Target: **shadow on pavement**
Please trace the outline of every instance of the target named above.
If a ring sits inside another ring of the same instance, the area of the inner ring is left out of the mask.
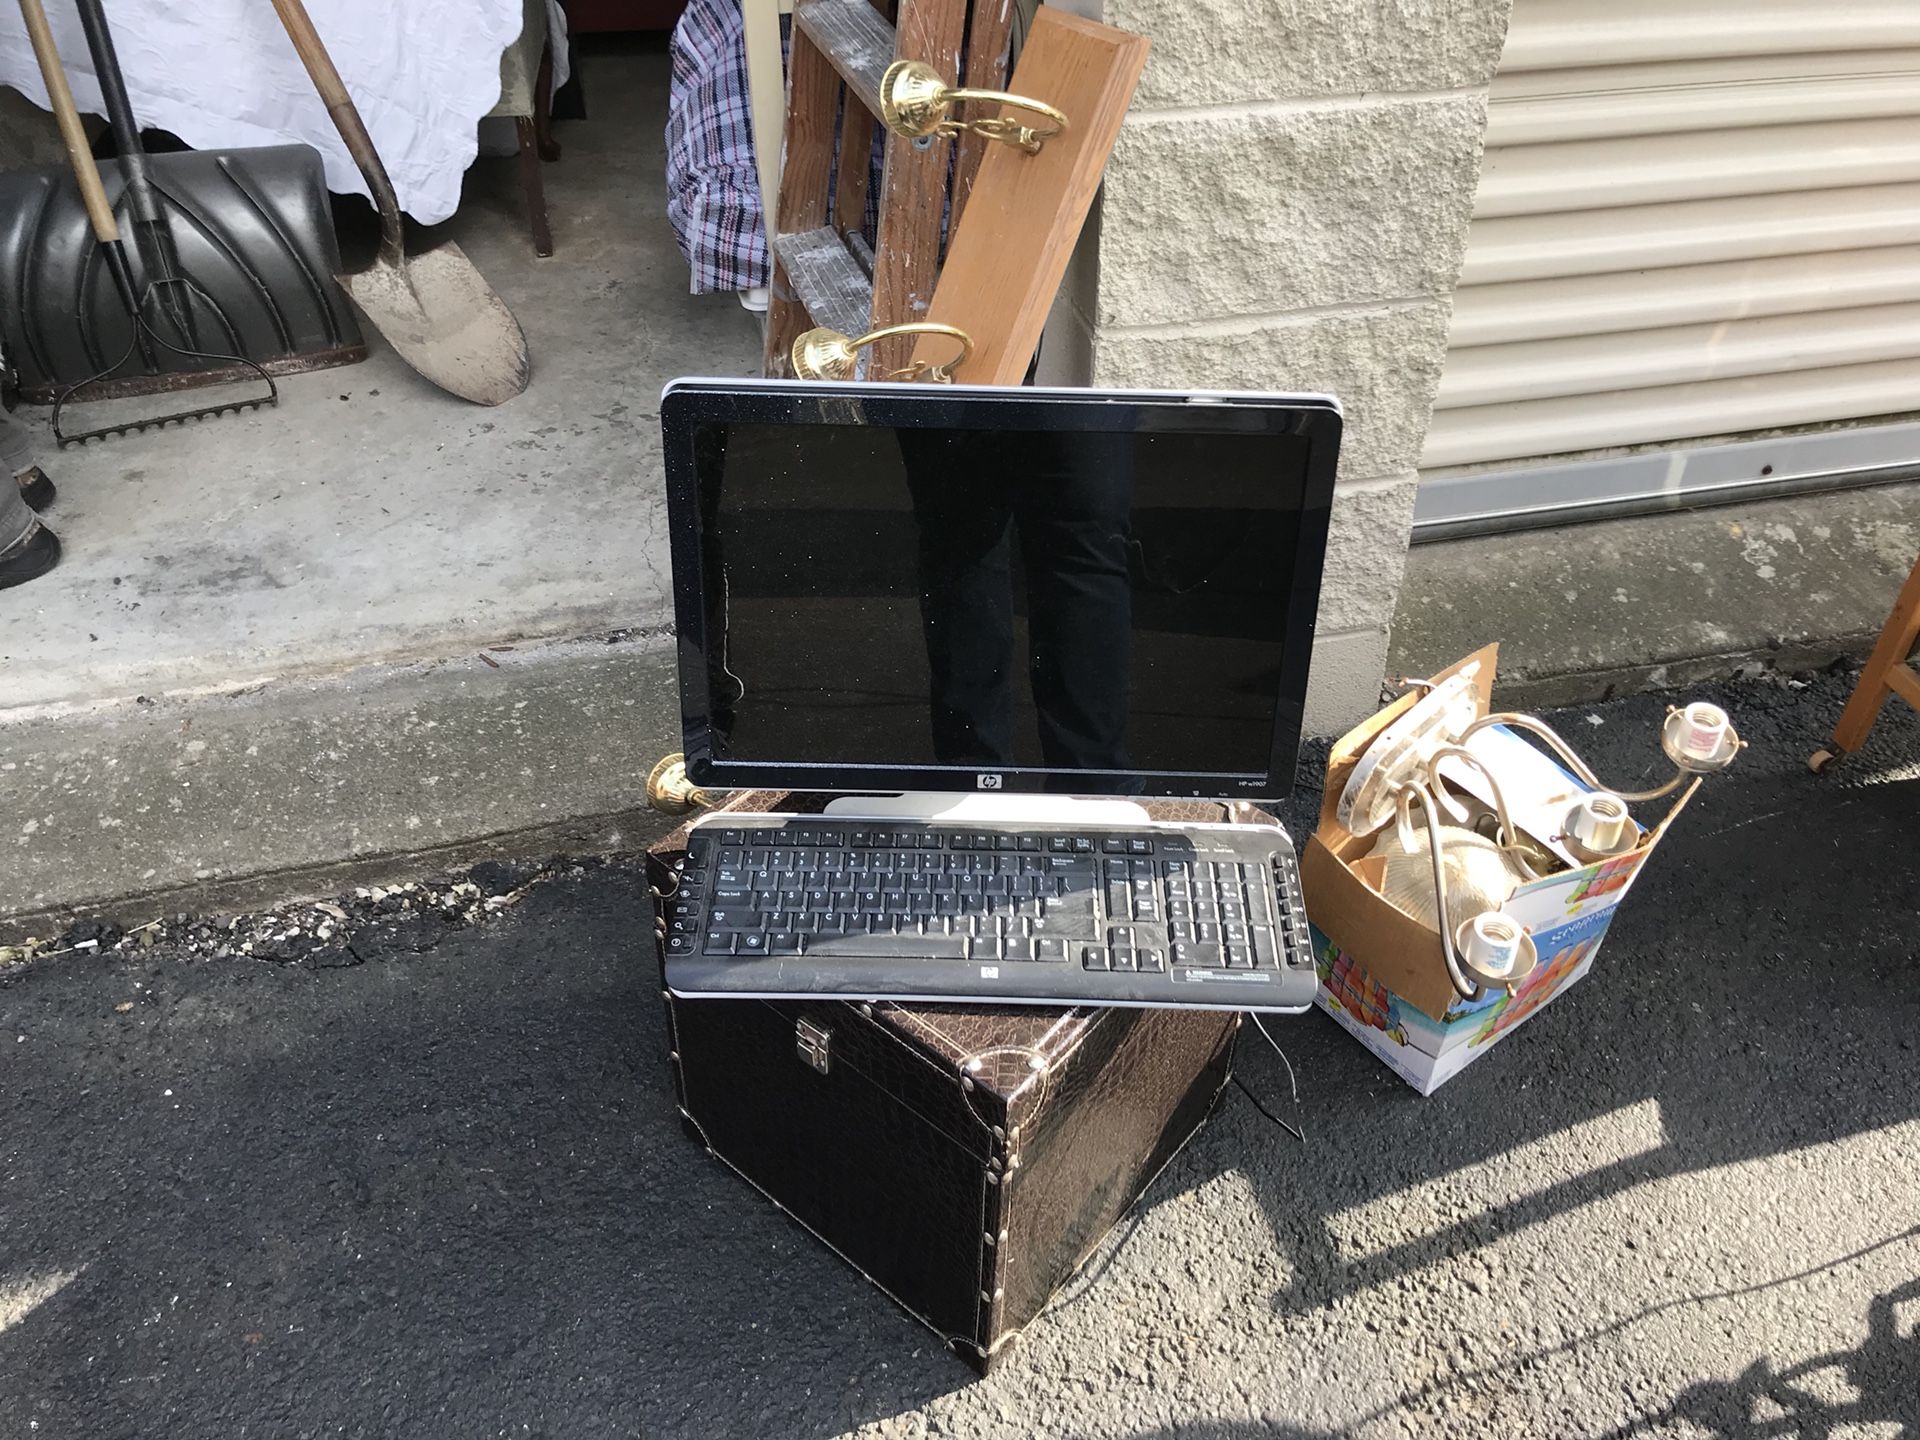
[[[1686,1389],[1661,1411],[1607,1435],[1609,1440],[1662,1431],[1680,1422],[1715,1440],[1778,1440],[1860,1433],[1912,1434],[1920,1416],[1920,1330],[1908,1312],[1903,1325],[1900,1306],[1920,1307],[1919,1279],[1877,1296],[1868,1310],[1869,1337],[1857,1347],[1821,1354],[1778,1371],[1762,1356],[1733,1382],[1704,1382]]]

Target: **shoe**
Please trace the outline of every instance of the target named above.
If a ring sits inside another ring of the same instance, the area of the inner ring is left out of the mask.
[[[767,287],[751,287],[737,292],[739,302],[749,313],[764,314],[769,308],[769,291]]]
[[[52,569],[60,559],[61,547],[56,535],[36,520],[26,534],[0,554],[0,590],[30,581]]]
[[[37,466],[31,466],[15,476],[24,500],[34,511],[44,511],[55,500],[57,492],[49,477]]]

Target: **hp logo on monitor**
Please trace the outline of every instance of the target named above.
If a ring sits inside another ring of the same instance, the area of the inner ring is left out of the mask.
[[[1003,776],[995,773],[979,773],[977,777],[977,787],[982,790],[999,790],[1003,788]]]

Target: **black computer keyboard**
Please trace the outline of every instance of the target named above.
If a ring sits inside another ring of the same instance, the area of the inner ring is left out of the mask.
[[[665,982],[678,997],[769,996],[1304,1010],[1317,988],[1292,845],[1278,826],[1151,824],[1122,829],[1034,825],[1008,827],[731,813],[697,825],[666,912]]]

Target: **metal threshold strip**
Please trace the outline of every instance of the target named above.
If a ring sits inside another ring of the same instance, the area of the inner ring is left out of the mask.
[[[1855,427],[1567,462],[1423,475],[1416,503],[1412,541],[1417,544],[1711,506],[1818,491],[1920,480],[1920,422]]]

